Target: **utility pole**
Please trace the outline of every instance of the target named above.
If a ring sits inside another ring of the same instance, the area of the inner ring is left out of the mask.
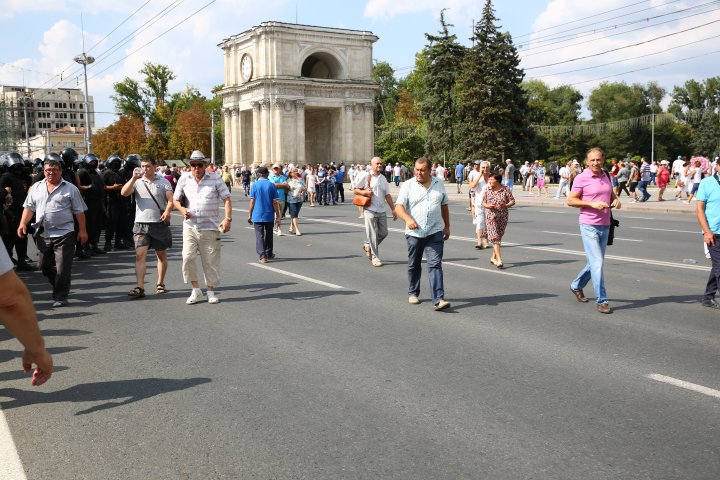
[[[85,125],[86,149],[88,154],[92,153],[92,134],[90,125],[89,106],[88,84],[87,75],[87,65],[95,62],[94,57],[86,55],[84,51],[83,53],[73,58],[75,62],[83,65],[84,72],[85,92]]]
[[[25,88],[23,96],[21,97],[23,101],[25,138],[27,149],[27,157],[29,161],[31,158],[31,149],[29,140],[29,136],[27,110],[27,103],[32,97],[32,92],[29,88]]]
[[[210,131],[211,139],[211,162],[215,167],[215,139],[214,130],[215,112],[213,109],[211,112],[211,133]]]

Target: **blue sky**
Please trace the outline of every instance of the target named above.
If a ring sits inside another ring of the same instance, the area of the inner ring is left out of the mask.
[[[192,85],[208,96],[212,87],[223,82],[223,56],[216,44],[261,22],[270,20],[372,31],[379,39],[374,48],[374,59],[389,62],[402,77],[411,71],[415,55],[426,43],[424,32],[436,33],[439,28],[439,9],[447,8],[447,17],[460,41],[468,45],[472,20],[480,17],[484,0],[348,0],[341,2],[266,0],[262,2],[240,0],[65,0],[0,0],[0,19],[3,29],[3,47],[0,56],[0,83],[47,87],[82,87],[82,78],[72,58],[83,51],[81,31],[85,31],[85,49],[99,61],[88,69],[89,89],[95,99],[97,128],[113,122],[112,84],[128,76],[139,79],[138,71],[146,61],[168,65],[178,77],[170,86],[172,92]],[[598,3],[573,0],[497,0],[493,3],[502,28],[510,32],[517,43],[528,78],[539,78],[554,86],[570,83],[586,95],[602,80],[646,83],[653,79],[669,89],[692,78],[700,80],[716,74],[718,41],[712,38],[720,22],[720,10],[708,0],[607,0]],[[105,52],[124,39],[129,41],[112,54]],[[595,56],[554,66],[545,65],[591,55]],[[154,24],[141,27],[165,9]],[[553,41],[547,34],[562,36]]]

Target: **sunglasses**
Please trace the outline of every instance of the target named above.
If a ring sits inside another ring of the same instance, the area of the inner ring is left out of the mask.
[[[192,168],[205,168],[205,164],[203,163],[191,163],[190,166]]]

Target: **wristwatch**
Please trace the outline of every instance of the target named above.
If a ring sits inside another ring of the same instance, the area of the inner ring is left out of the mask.
[[[228,217],[225,217],[225,221],[226,220],[230,222],[232,222],[232,218]]]

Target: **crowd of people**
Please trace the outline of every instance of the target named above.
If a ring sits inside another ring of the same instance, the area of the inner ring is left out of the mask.
[[[192,153],[187,168],[159,166],[153,158],[130,154],[124,159],[114,155],[102,163],[92,154],[81,157],[70,147],[57,154],[52,153],[36,165],[29,165],[16,153],[0,155],[0,166],[5,170],[0,179],[4,207],[2,234],[6,249],[0,257],[0,295],[0,317],[26,347],[23,364],[27,371],[36,364],[34,384],[41,384],[51,376],[52,362],[43,345],[29,297],[18,285],[13,270],[41,270],[52,287],[53,307],[67,306],[73,260],[134,246],[136,286],[127,293],[130,298],[145,297],[146,258],[151,248],[157,256],[156,294],[166,294],[167,251],[173,244],[169,225],[173,209],[183,217],[182,275],[192,289],[185,303],[220,303],[214,288],[220,284],[221,234],[231,231],[232,211],[230,188],[239,183],[250,200],[248,222],[254,226],[259,263],[274,260],[273,235],[282,235],[282,221],[289,210],[291,234],[301,235],[298,217],[303,203],[333,205],[344,201],[345,164],[301,167],[277,164],[250,168],[240,167],[232,174],[226,166],[217,170],[199,150]],[[559,186],[555,197],[567,196],[567,206],[579,208],[579,225],[587,262],[570,284],[571,292],[580,303],[589,303],[583,289],[592,281],[597,312],[611,314],[603,270],[605,251],[612,228],[612,209],[621,209],[620,195],[624,192],[640,203],[649,200],[648,184],[658,185],[660,201],[671,179],[675,180],[676,195],[697,200],[696,214],[713,265],[701,305],[720,310],[715,298],[720,280],[720,182],[716,160],[678,157],[670,169],[664,159],[654,171],[649,160],[612,161],[608,169],[602,149],[594,148],[588,152],[583,166],[575,159],[557,170]],[[419,305],[422,259],[426,259],[431,301],[436,311],[451,307],[445,297],[442,264],[444,242],[450,238],[449,200],[444,186],[449,170],[422,157],[416,160],[410,179],[398,165],[383,169],[382,159],[374,157],[367,166],[352,164],[348,170],[351,192],[368,200],[360,210],[366,226],[362,250],[374,267],[382,266],[379,247],[388,234],[387,209],[394,220],[404,220],[408,259],[408,302]],[[469,187],[469,204],[477,236],[477,250],[492,247],[491,264],[503,269],[501,245],[515,199],[511,190],[518,179],[526,192],[544,191],[547,172],[541,162],[526,163],[516,171],[511,159],[502,167],[493,169],[489,161],[469,162],[454,169],[458,193],[466,180]],[[38,252],[37,267],[27,255],[27,236],[33,236]],[[390,192],[390,182],[401,186],[395,201]],[[8,317],[8,312],[21,312],[20,322]],[[105,249],[99,247],[102,229],[105,233]],[[206,290],[202,291],[199,258]]]

